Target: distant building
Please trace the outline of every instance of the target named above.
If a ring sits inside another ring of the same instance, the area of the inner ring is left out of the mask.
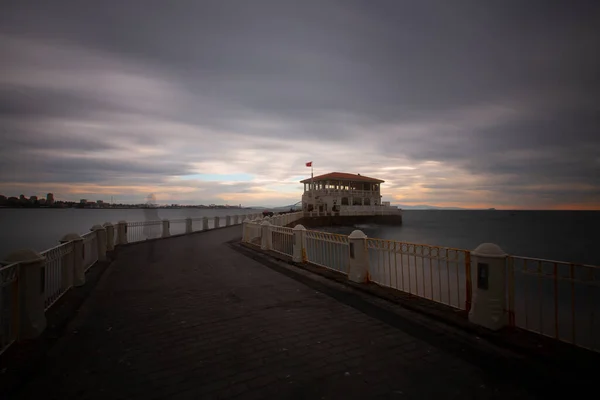
[[[87,199],[80,199],[80,204],[86,204],[88,203]]]
[[[38,201],[38,197],[36,196],[31,196],[29,200],[32,203],[36,203]]]
[[[53,193],[48,193],[46,197],[46,204],[49,205],[53,205],[55,201]]]
[[[22,193],[19,198],[19,201],[22,203],[28,203],[29,201]]]
[[[45,205],[46,203],[46,199],[44,198],[40,198],[38,201],[39,204],[41,205]]]

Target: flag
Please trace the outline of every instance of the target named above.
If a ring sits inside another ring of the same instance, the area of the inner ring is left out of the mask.
[[[306,165],[306,167],[312,167],[312,160],[311,162],[307,162]]]

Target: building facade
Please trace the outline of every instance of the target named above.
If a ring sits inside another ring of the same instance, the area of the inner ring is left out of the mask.
[[[336,213],[343,214],[348,211],[365,212],[372,209],[374,213],[383,211],[381,207],[398,210],[397,208],[389,206],[389,203],[382,204],[381,185],[384,181],[379,179],[372,178],[358,174],[354,174],[335,172],[314,177],[301,181],[304,185],[304,192],[302,196],[302,208],[304,212],[313,212],[329,214]]]

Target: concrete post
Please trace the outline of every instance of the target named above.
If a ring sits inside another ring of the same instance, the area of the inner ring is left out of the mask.
[[[355,230],[348,236],[349,242],[349,257],[348,280],[359,283],[364,283],[368,281],[369,273],[369,261],[366,243],[367,236],[360,230]]]
[[[99,225],[95,225],[89,230],[94,231],[96,235],[97,243],[98,261],[106,261],[107,259],[106,255],[107,247],[107,237],[106,230],[103,226]]]
[[[237,221],[239,220],[238,215],[234,215],[233,218],[233,225],[238,225],[239,222]]]
[[[163,219],[162,222],[162,238],[165,238],[170,236],[170,223],[168,219]]]
[[[242,242],[246,243],[250,240],[248,240],[249,230],[249,226],[248,226],[250,222],[248,220],[244,220],[242,223]]]
[[[302,262],[306,262],[306,238],[305,234],[306,228],[302,225],[296,225],[293,229],[293,236],[294,240],[293,251],[293,261],[298,263]]]
[[[215,216],[214,219],[214,228],[218,228],[220,227],[220,223],[219,220],[220,220],[218,216]]]
[[[35,251],[26,249],[11,253],[4,261],[8,263],[19,263],[18,291],[19,313],[19,340],[36,338],[43,332],[46,327],[45,306],[45,258]]]
[[[84,285],[86,280],[85,277],[85,271],[83,262],[84,260],[84,247],[83,238],[79,235],[75,233],[71,233],[63,236],[59,242],[62,243],[73,242],[73,248],[72,255],[66,265],[70,264],[70,268],[63,268],[63,282],[65,282],[70,285],[65,287],[77,286],[78,287]]]
[[[209,229],[208,221],[208,217],[204,216],[202,220],[202,230],[204,231]]]
[[[264,250],[271,250],[272,248],[271,227],[271,225],[269,221],[264,221],[260,224],[261,226],[261,249]]]
[[[126,244],[128,243],[127,234],[127,222],[125,221],[119,221],[117,225],[117,244],[120,245]]]
[[[192,223],[193,225],[192,219],[193,218],[189,217],[187,218],[186,219],[186,234],[189,234],[193,232]]]
[[[107,251],[113,251],[114,249],[114,226],[109,221],[102,225],[104,226],[106,230],[107,244]]]
[[[471,260],[476,269],[476,275],[473,281],[473,299],[471,309],[469,313],[469,321],[492,330],[498,330],[508,324],[508,316],[505,309],[507,299],[506,288],[506,262],[507,254],[498,246],[492,243],[483,243],[471,252]]]
[[[230,226],[231,224],[231,216],[227,215],[225,218],[225,226]]]

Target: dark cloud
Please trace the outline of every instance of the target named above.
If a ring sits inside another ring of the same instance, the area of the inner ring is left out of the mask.
[[[428,195],[436,201],[470,201],[469,189],[501,193],[506,204],[534,204],[530,190],[556,203],[594,202],[599,183],[600,71],[600,6],[591,1],[572,2],[510,1],[493,3],[474,1],[371,2],[357,1],[178,1],[168,5],[159,0],[104,1],[90,6],[78,1],[36,2],[24,0],[5,6],[0,17],[0,51],[8,55],[0,60],[0,152],[19,175],[0,170],[0,180],[32,181],[41,176],[63,182],[111,182],[133,177],[130,183],[156,181],[156,176],[178,176],[223,169],[255,174],[268,186],[302,173],[303,162],[320,157],[322,167],[380,174],[395,191],[410,186],[433,190]],[[417,166],[415,172],[385,170],[398,165]],[[526,189],[535,185],[552,185],[562,189]],[[253,186],[239,187],[240,193],[253,193]],[[129,160],[119,160],[126,148],[131,150]],[[452,184],[437,179],[451,179],[450,170],[456,176]],[[426,161],[437,161],[438,169],[426,165]],[[453,194],[444,185],[457,185]],[[584,191],[573,190],[574,185],[589,188]],[[37,155],[35,162],[22,160]],[[226,190],[212,185],[209,190]]]

